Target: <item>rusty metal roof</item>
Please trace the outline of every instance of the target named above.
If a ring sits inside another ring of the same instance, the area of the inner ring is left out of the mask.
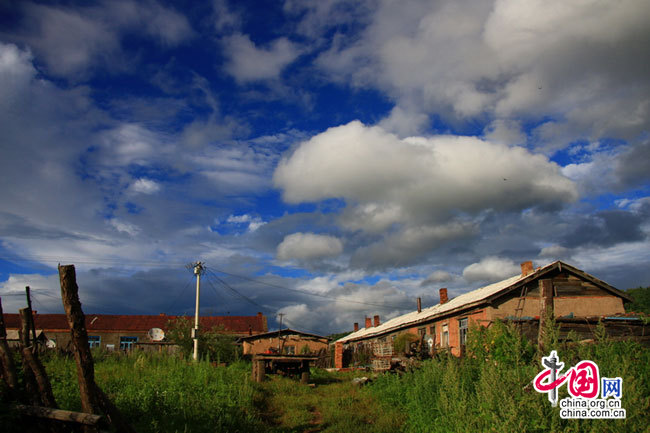
[[[85,319],[88,332],[131,331],[147,332],[151,328],[167,329],[169,321],[184,317],[194,323],[194,318],[187,316],[155,315],[121,315],[87,314]],[[262,333],[267,331],[266,319],[263,315],[259,314],[254,316],[208,316],[200,317],[200,328],[209,329],[216,327],[223,327],[224,331],[240,334],[248,334],[249,330],[254,333]],[[35,327],[47,331],[61,330],[66,331],[70,329],[65,314],[36,314],[34,316]],[[5,328],[20,328],[20,318],[18,314],[8,314],[4,313]]]

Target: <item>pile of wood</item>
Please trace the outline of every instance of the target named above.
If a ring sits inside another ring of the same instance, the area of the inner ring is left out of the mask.
[[[58,409],[48,377],[38,355],[33,317],[28,293],[28,307],[20,310],[21,323],[19,351],[22,359],[24,392],[19,389],[17,376],[12,354],[6,340],[6,332],[2,316],[2,307],[0,299],[0,359],[2,366],[2,377],[12,398],[16,402],[15,409],[24,416],[28,418],[36,417],[50,421],[37,424],[39,430],[56,432],[63,431],[64,426],[61,421],[81,425],[85,432],[98,431],[101,423],[112,425],[117,431],[130,433],[134,431],[107,396],[94,381],[94,365],[88,341],[87,331],[85,327],[85,318],[79,299],[74,265],[59,266],[62,301],[71,331],[72,349],[76,363],[79,388],[81,398],[82,412],[72,412]]]

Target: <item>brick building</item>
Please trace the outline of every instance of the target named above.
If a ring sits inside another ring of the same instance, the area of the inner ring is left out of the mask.
[[[535,270],[531,261],[522,263],[521,274],[461,295],[449,301],[446,288],[440,289],[440,303],[422,310],[419,300],[417,310],[400,316],[381,324],[378,316],[366,319],[365,327],[360,329],[356,323],[354,332],[335,342],[335,366],[339,368],[346,367],[347,353],[363,348],[371,350],[376,357],[392,354],[392,343],[398,335],[405,333],[415,334],[426,342],[432,350],[448,350],[455,355],[462,355],[470,323],[488,326],[496,320],[536,321],[537,325],[544,311],[550,310],[556,318],[564,318],[570,321],[619,316],[625,312],[623,303],[632,300],[627,294],[592,276],[559,260]]]
[[[86,314],[85,317],[90,347],[99,347],[110,350],[130,350],[137,344],[149,343],[151,340],[148,333],[151,328],[159,328],[167,332],[169,322],[184,316],[156,315],[120,315]],[[267,318],[260,313],[253,316],[208,316],[200,317],[200,329],[206,330],[215,328],[226,334],[237,336],[246,336],[268,332]],[[45,334],[57,347],[66,348],[70,343],[70,330],[65,314],[42,314],[34,313],[35,328]],[[7,331],[17,331],[20,327],[20,318],[18,314],[8,314],[4,313],[4,320]],[[188,317],[193,325],[194,317]]]

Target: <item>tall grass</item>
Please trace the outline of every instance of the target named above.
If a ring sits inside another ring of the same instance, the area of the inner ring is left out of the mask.
[[[622,407],[628,412],[625,420],[562,420],[558,408],[552,408],[545,394],[536,393],[530,381],[542,370],[540,363],[541,354],[535,354],[529,344],[520,338],[514,329],[498,324],[493,330],[473,332],[473,341],[468,342],[468,356],[462,359],[446,356],[425,362],[422,368],[400,376],[385,375],[377,379],[366,391],[383,401],[400,408],[408,416],[402,430],[409,432],[466,432],[470,431],[491,432],[647,432],[650,400],[650,350],[634,342],[612,342],[603,337],[597,344],[585,345],[560,344],[552,340],[548,349],[556,349],[566,369],[585,358],[598,363],[601,377],[621,377],[623,381]],[[565,385],[560,389],[559,398],[568,396]]]
[[[95,353],[95,374],[98,385],[103,389],[138,432],[244,432],[254,430],[262,425],[254,405],[255,387],[249,380],[250,364],[240,363],[225,367],[214,367],[208,362],[191,363],[172,356],[162,356],[155,354],[112,355]],[[55,355],[44,363],[52,383],[54,393],[60,407],[71,410],[81,410],[74,359]]]

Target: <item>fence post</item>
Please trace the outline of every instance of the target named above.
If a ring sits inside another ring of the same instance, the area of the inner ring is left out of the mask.
[[[37,354],[33,349],[35,349],[36,340],[33,341],[34,346],[25,346],[23,341],[21,352],[25,364],[31,371],[33,378],[38,389],[38,394],[41,404],[47,407],[54,408],[58,408],[52,390],[51,385],[44,368]],[[26,335],[21,337],[24,340],[29,340],[29,329],[34,322],[29,319],[32,315],[30,307],[19,310],[21,322],[21,332]]]
[[[17,392],[18,384],[15,367],[12,355],[6,340],[6,331],[4,323],[1,298],[0,300],[0,363],[2,364],[3,372],[3,377],[7,385],[13,392]]]
[[[59,271],[62,299],[71,333],[74,354],[77,365],[78,377],[83,412],[96,414],[103,410],[109,420],[119,432],[136,433],[133,429],[124,419],[119,411],[105,394],[96,384],[94,376],[94,366],[92,356],[88,342],[88,337],[85,325],[85,316],[82,310],[78,295],[78,290],[74,265],[59,266]]]

